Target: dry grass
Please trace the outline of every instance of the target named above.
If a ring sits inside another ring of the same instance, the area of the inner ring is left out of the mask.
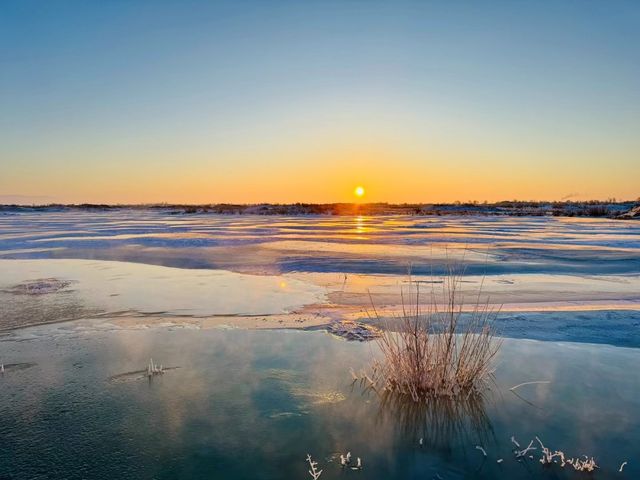
[[[492,362],[500,347],[500,341],[496,338],[492,323],[498,311],[490,307],[488,301],[481,303],[481,287],[475,295],[472,306],[463,316],[464,297],[461,291],[461,274],[451,267],[449,273],[438,287],[432,282],[426,307],[421,304],[421,284],[410,280],[409,285],[410,295],[415,295],[415,303],[406,301],[405,289],[401,290],[403,307],[401,315],[397,316],[394,326],[379,317],[372,302],[374,314],[386,327],[377,341],[384,359],[375,363],[372,375],[365,377],[372,387],[411,398],[416,403],[439,397],[454,398],[482,393],[492,375]]]

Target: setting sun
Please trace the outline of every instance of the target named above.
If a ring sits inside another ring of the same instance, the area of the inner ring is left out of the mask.
[[[365,189],[361,186],[357,186],[354,191],[354,194],[358,197],[363,197],[365,193]]]

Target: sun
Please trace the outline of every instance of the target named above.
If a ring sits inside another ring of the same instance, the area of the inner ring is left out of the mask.
[[[361,186],[357,186],[354,190],[354,195],[358,197],[363,197],[365,193],[365,189]]]

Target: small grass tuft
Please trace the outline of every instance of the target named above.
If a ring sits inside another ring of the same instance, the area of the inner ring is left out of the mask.
[[[386,324],[377,341],[383,355],[382,360],[375,363],[371,375],[364,376],[371,388],[410,397],[414,402],[421,402],[440,397],[452,398],[480,394],[486,387],[493,373],[492,364],[501,344],[495,334],[493,322],[499,311],[489,306],[489,301],[481,302],[481,288],[474,296],[474,303],[466,307],[461,289],[461,274],[451,267],[439,287],[432,281],[426,306],[421,305],[420,283],[409,280],[410,293],[415,295],[415,302],[407,303],[404,289],[402,289],[402,314],[397,315],[393,325],[379,316],[372,301],[373,311],[379,322]]]

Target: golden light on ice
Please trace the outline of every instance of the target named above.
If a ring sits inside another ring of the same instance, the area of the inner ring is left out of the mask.
[[[354,191],[354,193],[357,197],[361,197],[364,196],[365,192],[365,189],[361,186],[357,186]]]

